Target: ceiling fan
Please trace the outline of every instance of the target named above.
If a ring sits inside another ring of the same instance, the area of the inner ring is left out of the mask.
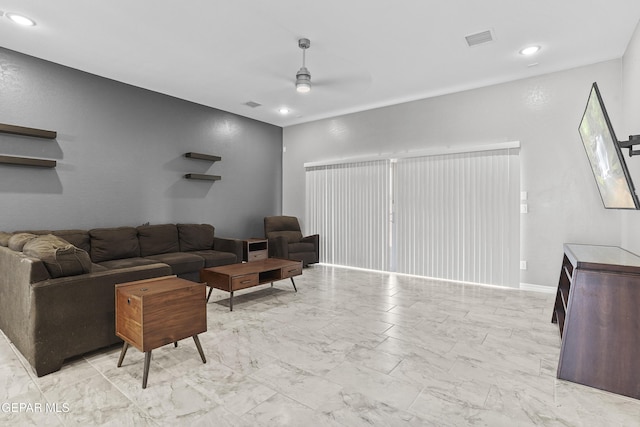
[[[324,92],[327,88],[333,92],[337,93],[346,94],[345,90],[353,91],[356,90],[363,90],[370,86],[371,82],[371,75],[358,67],[348,58],[341,58],[331,55],[331,61],[335,64],[336,58],[340,64],[340,71],[338,76],[335,70],[328,72],[334,76],[326,76],[319,81],[313,83],[313,87],[322,87]],[[312,87],[310,70],[306,67],[306,50],[310,48],[310,39],[301,37],[298,41],[298,46],[302,51],[302,65],[296,74],[295,86],[298,93],[306,93],[310,92]]]
[[[311,75],[305,64],[306,54],[305,56],[306,51],[310,46],[310,40],[306,38],[302,38],[298,40],[298,45],[302,50],[303,54],[302,59],[302,66],[296,74],[296,88],[297,92],[302,93],[308,93],[311,89]]]

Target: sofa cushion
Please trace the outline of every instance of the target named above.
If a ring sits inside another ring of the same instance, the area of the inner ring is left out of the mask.
[[[268,233],[268,238],[271,239],[278,237],[284,237],[288,243],[295,243],[300,241],[303,237],[301,231],[275,231]]]
[[[0,232],[0,246],[7,247],[8,245],[9,240],[12,235],[12,233],[2,232]]]
[[[146,259],[153,260],[155,262],[159,262],[167,264],[171,267],[172,274],[178,275],[191,272],[197,272],[204,267],[204,259],[201,257],[191,253],[177,252],[172,253],[158,254],[146,257]]]
[[[179,252],[178,234],[178,230],[175,224],[164,224],[160,225],[155,225],[141,226],[137,227],[139,244],[140,246],[140,254],[142,257],[159,254],[175,252]]]
[[[184,252],[202,250],[208,250],[213,248],[214,234],[214,227],[209,224],[177,224],[179,235],[179,239],[180,251]]]
[[[51,233],[52,234],[59,237],[75,246],[80,249],[85,250],[88,254],[90,251],[90,238],[89,234],[87,230],[75,230],[56,230]]]
[[[98,263],[111,260],[136,257],[140,257],[140,251],[136,228],[130,227],[118,227],[116,228],[102,228],[89,230],[89,234],[91,238],[91,250],[90,254],[93,262]]]
[[[285,237],[288,243],[298,242],[303,238],[297,217],[291,216],[273,216],[264,218],[264,225],[265,235],[269,240],[278,237]]]
[[[105,266],[94,263],[92,263],[91,268],[91,272],[94,273],[110,270]]]
[[[22,252],[24,246],[28,241],[33,239],[38,236],[32,233],[23,232],[19,232],[21,233],[16,233],[11,236],[8,241],[8,248],[18,252]]]
[[[157,262],[149,259],[138,257],[130,257],[132,258],[127,258],[110,260],[101,262],[97,265],[105,269],[114,270],[119,269],[157,264]]]
[[[36,237],[26,242],[23,249],[24,254],[27,256],[40,259],[44,264],[52,278],[72,276],[91,272],[91,261],[86,251],[78,248],[57,236],[49,234]]]
[[[191,254],[198,255],[204,259],[204,268],[214,267],[231,264],[238,262],[236,255],[232,253],[213,250],[203,250],[199,251],[188,252]]]

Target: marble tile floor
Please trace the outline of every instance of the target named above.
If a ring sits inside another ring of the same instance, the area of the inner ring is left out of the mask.
[[[554,295],[448,282],[317,265],[307,269],[296,280],[298,294],[286,280],[235,294],[233,312],[228,312],[228,294],[215,291],[208,306],[208,332],[199,336],[208,362],[203,365],[191,339],[154,350],[147,389],[141,389],[144,355],[131,347],[121,368],[116,368],[120,346],[105,349],[67,361],[60,371],[38,379],[3,334],[0,341],[0,425],[77,426],[105,425],[122,426],[450,426],[635,426],[640,425],[640,401],[555,379],[560,343],[557,326],[550,323]]]

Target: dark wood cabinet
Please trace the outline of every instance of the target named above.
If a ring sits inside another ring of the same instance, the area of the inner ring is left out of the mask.
[[[564,244],[564,253],[552,319],[559,326],[562,342],[557,374],[558,378],[635,398],[640,398],[640,257],[619,247],[570,244]]]

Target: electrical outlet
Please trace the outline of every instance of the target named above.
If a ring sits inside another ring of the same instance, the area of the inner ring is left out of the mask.
[[[525,260],[521,260],[520,263],[520,269],[523,270],[527,270],[527,261]]]
[[[524,214],[528,213],[528,205],[526,204],[520,204],[520,213]]]

